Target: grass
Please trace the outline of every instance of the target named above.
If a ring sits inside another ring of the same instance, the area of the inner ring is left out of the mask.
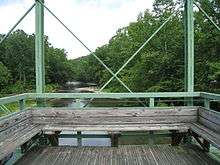
[[[19,103],[18,102],[14,102],[14,103],[5,104],[5,106],[11,113],[19,111]],[[26,109],[27,107],[31,107],[36,106],[36,101],[34,100],[27,100],[26,99],[25,104]],[[8,114],[5,113],[5,112],[0,109],[0,117]]]

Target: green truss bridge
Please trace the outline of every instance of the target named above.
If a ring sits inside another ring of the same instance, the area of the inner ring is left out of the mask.
[[[115,73],[77,36],[64,24],[42,0],[35,0],[34,4],[27,11],[1,40],[0,44],[4,41],[23,19],[28,15],[31,10],[35,9],[35,47],[36,93],[26,93],[0,98],[0,108],[2,116],[0,119],[0,164],[23,164],[27,165],[32,164],[48,165],[57,164],[101,164],[154,164],[158,165],[169,164],[193,165],[197,164],[201,165],[206,164],[220,164],[219,160],[210,151],[213,147],[219,154],[220,144],[220,114],[219,109],[212,109],[212,104],[220,101],[220,94],[208,93],[204,91],[194,91],[194,22],[193,9],[194,5],[198,8],[211,23],[220,31],[218,26],[201,7],[199,3],[193,0],[183,0],[181,5],[176,9],[176,12],[183,9],[184,18],[185,52],[185,92],[170,92],[148,93],[145,92],[139,93],[134,92],[117,76],[139,53],[175,15],[175,12],[168,17],[160,26],[126,62],[119,70]],[[44,38],[44,10],[48,11],[70,34],[74,38],[103,65],[112,76],[106,84],[102,86],[97,93],[45,93]],[[136,100],[139,106],[127,107],[87,107],[87,104],[83,107],[50,107],[46,106],[45,102],[51,99],[85,99],[89,102],[95,99],[110,99],[127,100],[131,99]],[[107,147],[86,147],[81,145],[84,138],[109,138],[112,144]],[[128,93],[106,93],[101,91],[114,79],[118,80],[126,89]],[[147,138],[149,143],[141,145],[128,144],[122,146],[121,139],[125,137]],[[77,138],[78,146],[63,146],[59,144],[59,138]],[[168,99],[174,102],[181,102],[181,106],[158,107],[157,102]],[[17,112],[13,113],[4,105],[17,102],[20,108]],[[169,144],[154,144],[155,137],[170,138]],[[27,100],[34,100],[38,105],[34,107],[28,107],[24,105]],[[95,131],[91,134],[85,134],[84,131]],[[106,132],[104,134],[96,133],[98,131]],[[75,134],[71,133],[62,134],[65,132],[76,132]],[[14,154],[19,150],[19,154]],[[195,102],[199,100],[199,104]]]

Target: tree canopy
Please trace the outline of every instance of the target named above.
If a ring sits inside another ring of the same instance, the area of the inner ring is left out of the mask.
[[[132,91],[137,92],[151,91],[152,92],[177,91],[184,91],[184,38],[182,10],[176,14],[164,27],[137,55],[119,74],[118,76]],[[131,22],[128,26],[120,28],[107,44],[97,48],[94,53],[114,72],[117,72],[120,68],[167,18],[174,12],[181,1],[167,0],[155,0],[152,11],[146,10],[145,12],[139,13],[135,22]],[[13,86],[13,84],[19,84],[21,90],[34,88],[35,80],[34,34],[30,35],[21,30],[17,30],[4,41],[0,46],[0,90],[9,86]],[[201,12],[195,9],[195,91],[205,91],[220,92],[220,35],[218,30],[208,21]],[[68,60],[66,50],[53,47],[49,42],[47,36],[45,36],[45,48],[46,82],[50,84],[57,84],[61,85],[68,81],[74,81],[93,82],[101,86],[105,84],[112,76],[91,54],[87,56],[76,59]],[[220,25],[220,0],[198,0],[202,7],[210,16],[216,24]],[[112,92],[128,92],[115,78],[105,89]]]

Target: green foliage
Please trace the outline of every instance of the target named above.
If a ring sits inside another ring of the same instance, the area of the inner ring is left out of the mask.
[[[2,94],[21,93],[30,91],[31,89],[35,89],[35,48],[34,50],[35,44],[35,36],[27,34],[21,30],[17,30],[10,35],[0,46],[0,90]],[[68,60],[66,56],[66,52],[62,49],[52,47],[48,40],[48,37],[45,36],[45,61],[46,79],[46,83],[62,85],[69,81],[73,80],[74,76],[72,68],[72,64]],[[53,85],[48,88],[48,91],[53,91],[55,86]]]
[[[181,13],[177,13],[172,19],[137,55],[120,73],[118,76],[135,92],[147,91],[153,92],[176,91],[184,91],[184,46],[183,23],[183,18]],[[152,11],[147,10],[144,12],[139,14],[136,22],[132,22],[129,26],[121,28],[117,31],[116,35],[111,38],[108,44],[96,49],[95,54],[106,63],[105,64],[115,72],[128,60],[131,56],[150,36],[179,5],[181,1],[165,0],[155,0]],[[195,91],[212,91],[216,92],[219,87],[216,83],[219,84],[219,74],[220,70],[219,66],[220,62],[219,56],[220,50],[220,37],[219,32],[204,16],[201,12],[195,10]],[[86,81],[93,81],[101,86],[110,79],[111,75],[100,64],[91,54],[86,57],[80,58],[71,62],[78,66],[76,79]],[[218,25],[220,24],[220,3],[216,0],[212,1],[206,0],[200,0],[201,5]],[[122,92],[126,91],[115,79],[107,87],[106,91]]]
[[[117,76],[130,88],[135,92],[141,92],[146,91],[153,92],[184,91],[184,45],[183,18],[180,11],[164,27],[137,55]],[[94,52],[113,72],[117,72],[121,67],[168,17],[180,4],[181,0],[155,0],[152,11],[147,10],[139,14],[136,22],[131,22],[128,26],[120,28],[116,33],[109,41],[109,43],[98,48]],[[0,70],[5,78],[1,80],[0,85],[10,92],[17,91],[23,91],[30,88],[35,85],[34,48],[34,35],[29,35],[21,30],[16,30],[0,47]],[[197,10],[195,12],[195,91],[206,91],[219,92],[220,86],[220,35],[218,30],[206,19],[202,13]],[[45,37],[46,83],[61,85],[68,81],[74,81],[93,82],[101,86],[105,84],[112,76],[91,54],[87,56],[72,60],[67,60],[65,50],[52,47],[47,38]],[[220,25],[220,0],[198,0],[205,11],[210,15],[214,22]],[[128,92],[115,78],[106,88],[105,91],[118,92]],[[48,91],[53,91],[54,87],[48,87]]]
[[[0,90],[2,90],[6,85],[7,87],[7,85],[9,82],[11,78],[10,72],[9,71],[5,65],[1,62],[0,63],[0,78],[1,76],[0,81]]]
[[[46,84],[46,90],[45,88],[46,93],[52,93],[56,91],[59,86],[57,85],[59,84]]]

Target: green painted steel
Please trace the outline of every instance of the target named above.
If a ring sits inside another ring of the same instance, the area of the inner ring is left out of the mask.
[[[90,52],[102,65],[105,68],[113,75],[114,75],[113,71],[109,68],[105,64],[93,51],[84,44],[84,42],[82,42],[82,40],[73,33],[59,18],[45,5],[43,3],[39,2],[55,19],[71,34],[74,38],[82,44],[82,46]],[[120,80],[117,76],[117,79],[126,89],[131,90]]]
[[[11,103],[16,102],[23,99],[28,95],[25,94],[21,94],[17,95],[11,96],[0,98],[0,105]]]
[[[204,101],[204,107],[208,109],[210,109],[210,99],[205,98]]]
[[[88,50],[91,54],[92,55],[98,60],[96,61],[99,61],[104,68],[109,71],[109,73],[119,81],[123,87],[129,91],[131,93],[133,93],[131,89],[119,78],[114,73],[99,57],[88,47],[84,44],[85,43],[71,31],[57,16],[45,5],[41,2],[39,0],[39,2],[53,17],[68,31],[76,40],[80,42],[82,46]],[[138,98],[137,101],[143,105],[145,108],[145,104],[143,104]]]
[[[10,114],[11,112],[8,108],[3,105],[0,105],[0,110],[4,112],[6,114]]]
[[[220,94],[210,93],[205,92],[201,92],[200,95],[200,97],[208,99],[216,100],[220,101]]]
[[[120,99],[127,98],[180,98],[187,97],[185,98],[195,97],[199,97],[207,99],[212,100],[220,101],[220,94],[201,92],[157,92],[155,93],[107,93],[26,93],[13,96],[11,96],[0,98],[0,105],[7,104],[15,102],[23,101],[26,99],[33,99],[40,98],[44,99],[49,98],[72,98],[72,99],[76,98],[80,99],[87,98],[87,99],[92,98],[116,98]]]
[[[44,54],[44,8],[42,5],[43,2],[44,4],[44,0],[36,0],[35,15],[35,58],[36,84],[36,92],[39,93],[43,93],[45,90],[45,73]]]
[[[150,98],[149,103],[149,107],[154,107],[155,105],[155,99],[154,98]]]
[[[170,15],[166,21],[153,33],[142,45],[129,59],[125,62],[122,66],[108,81],[100,88],[99,92],[103,91],[104,88],[115,78],[117,78],[117,75],[129,64],[132,59],[136,57],[141,50],[149,43],[152,39],[171,19],[176,12],[174,12],[174,13]],[[93,99],[93,98],[88,102],[90,103]],[[89,104],[84,105],[86,106]],[[132,93],[132,91],[129,92]]]
[[[17,22],[9,31],[2,39],[1,38],[0,45],[12,32],[22,21],[30,12],[34,7],[35,6],[35,2],[24,14]]]
[[[185,0],[184,8],[184,22],[185,40],[185,91],[188,92],[193,92],[194,90],[194,25],[193,6],[193,0]],[[193,105],[193,99],[188,98],[187,101],[187,105]]]
[[[220,32],[220,28],[211,18],[202,8],[198,3],[194,1],[194,3],[198,8],[206,17]]]
[[[174,13],[170,15],[166,21],[150,36],[137,51],[127,60],[124,64],[115,74],[116,75],[112,77],[101,87],[100,91],[102,91],[114,78],[116,76],[127,66],[134,57],[136,57],[137,54],[146,46],[159,31],[169,22],[176,12],[174,12]]]
[[[21,99],[23,100],[19,100],[19,110],[22,111],[25,109],[25,99]]]

